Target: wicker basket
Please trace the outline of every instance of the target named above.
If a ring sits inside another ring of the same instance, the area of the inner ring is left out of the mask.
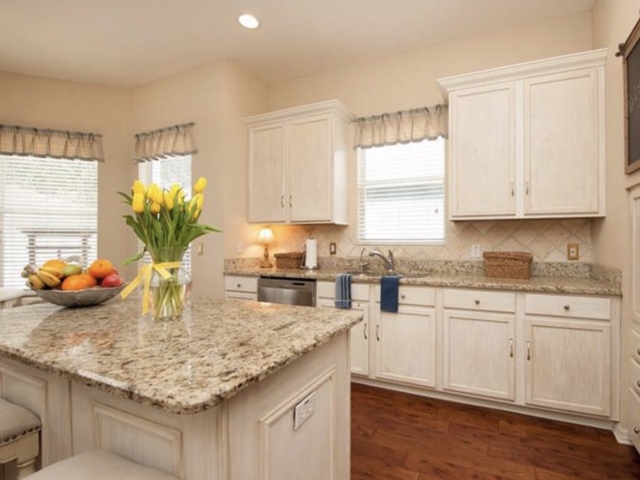
[[[278,253],[274,255],[276,263],[276,268],[289,269],[297,269],[301,267],[302,263],[303,253],[301,252],[289,252],[287,253]]]
[[[530,267],[533,256],[531,253],[523,252],[502,252],[495,251],[491,252],[483,252],[485,267],[485,273],[486,277],[497,278],[526,279],[530,279]]]

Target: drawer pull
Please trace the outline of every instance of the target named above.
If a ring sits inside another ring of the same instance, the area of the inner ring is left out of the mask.
[[[289,207],[292,208],[292,195],[289,195]]]
[[[514,187],[514,181],[511,181],[511,196],[515,196]]]
[[[531,342],[529,341],[526,342],[527,348],[527,360],[531,361]]]
[[[284,199],[284,195],[282,195],[281,198],[281,208],[285,208]]]
[[[364,339],[366,340],[368,339],[367,330],[367,323],[364,323],[364,327],[363,331],[364,335]]]
[[[404,300],[406,297],[406,295],[405,294],[401,294],[400,297],[400,298]]]
[[[570,310],[570,306],[569,304],[565,304],[563,308],[564,308],[565,311],[569,311]]]
[[[640,434],[640,428],[638,427],[634,427],[633,431],[634,431],[635,434]]]
[[[510,358],[513,358],[514,356],[513,339],[514,338],[510,338],[509,341],[509,354]]]
[[[480,300],[478,299],[477,299],[474,301],[475,305],[479,305],[480,304]]]
[[[237,288],[241,288],[242,284],[240,283],[238,283],[237,286]]]
[[[376,326],[376,337],[377,341],[380,341],[380,336],[379,332],[380,326],[378,323]]]

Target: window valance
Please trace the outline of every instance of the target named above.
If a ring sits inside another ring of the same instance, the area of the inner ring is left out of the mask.
[[[356,127],[355,148],[362,148],[420,141],[425,139],[434,140],[441,136],[444,138],[448,138],[448,105],[439,104],[431,107],[425,107],[373,116],[357,118],[355,121]]]
[[[193,155],[198,152],[195,142],[193,131],[194,123],[189,123],[160,129],[135,135],[135,162],[143,162],[173,156]]]
[[[98,134],[42,129],[27,127],[4,125],[0,125],[0,154],[9,155],[62,158],[96,161],[104,161],[102,142],[102,136]]]

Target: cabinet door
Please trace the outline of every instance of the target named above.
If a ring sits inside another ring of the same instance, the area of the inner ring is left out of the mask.
[[[436,319],[435,310],[431,309],[404,307],[400,307],[398,313],[379,312],[375,335],[376,341],[376,374],[378,378],[404,383],[432,387],[436,387]]]
[[[370,335],[369,306],[369,302],[352,302],[352,310],[363,311],[363,321],[357,324],[350,329],[350,356],[351,374],[365,376],[369,376],[370,372],[369,363],[369,339]],[[323,298],[317,300],[318,307],[331,308],[335,308],[334,299]]]
[[[540,76],[524,81],[524,150],[525,179],[524,216],[549,215],[591,215],[599,213],[600,153],[603,147],[598,76],[596,68],[559,74]]]
[[[332,148],[332,137],[331,118],[328,114],[294,120],[289,123],[288,170],[289,178],[288,182],[289,192],[286,200],[290,210],[289,218],[291,222],[309,222],[330,221],[332,217],[332,199],[333,173],[331,152]]]
[[[444,388],[448,390],[508,400],[515,400],[515,346],[514,327],[515,317],[510,315],[481,312],[469,312],[454,310],[444,310]]]
[[[249,222],[266,222],[270,223],[286,221],[285,194],[284,186],[285,176],[285,124],[272,124],[264,126],[249,128]]]
[[[596,415],[609,416],[611,409],[611,376],[610,325],[592,321],[558,320],[532,316],[526,318],[526,367],[525,400],[527,404]]]
[[[515,147],[516,117],[515,87],[513,83],[477,88],[451,93],[449,98],[451,113],[449,150],[450,162],[450,218],[455,219],[489,217],[494,218],[511,217],[515,216],[515,165],[516,151]]]

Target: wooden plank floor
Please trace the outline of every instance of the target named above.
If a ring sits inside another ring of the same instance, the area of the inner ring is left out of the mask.
[[[352,383],[352,480],[423,480],[440,479],[463,480],[623,480],[640,479],[640,457],[631,446],[617,444],[611,431],[580,426],[511,413],[436,400]]]

